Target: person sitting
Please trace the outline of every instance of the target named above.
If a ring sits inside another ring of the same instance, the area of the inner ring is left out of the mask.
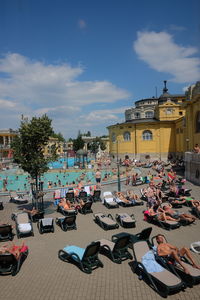
[[[200,266],[196,264],[191,254],[189,249],[185,247],[178,249],[177,247],[165,242],[164,237],[160,234],[159,233],[156,237],[156,241],[158,245],[157,248],[157,252],[159,256],[170,256],[177,262],[181,265],[185,272],[185,273],[189,274],[189,272],[188,270],[182,262],[180,257],[186,255],[187,257],[190,261],[194,268],[200,269]]]
[[[67,200],[64,198],[62,198],[59,203],[58,206],[62,207],[64,210],[74,210],[75,209],[74,205],[71,204],[69,200]]]
[[[126,195],[127,193],[127,197],[132,203],[133,204],[142,204],[143,202],[144,201],[140,201],[138,195],[135,194],[133,190],[127,190]]]
[[[196,153],[200,153],[200,148],[198,144],[195,144],[194,149],[195,154]]]
[[[166,215],[164,211],[162,212],[158,210],[157,209],[156,213],[152,207],[151,208],[147,208],[149,209],[145,211],[144,214],[150,216],[150,217],[154,217],[157,216],[157,219],[161,221],[176,221],[177,223],[177,219],[170,217],[172,216]]]
[[[195,218],[193,215],[182,212],[176,211],[172,209],[172,205],[170,204],[166,205],[164,205],[163,208],[163,212],[164,210],[165,214],[169,215],[174,218],[177,219],[188,221],[192,223],[193,222],[196,220],[196,216]]]
[[[200,201],[198,200],[191,200],[192,206],[195,208],[200,212]]]

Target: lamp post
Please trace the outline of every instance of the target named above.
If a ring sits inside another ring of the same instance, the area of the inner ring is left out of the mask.
[[[118,186],[118,192],[122,191],[121,190],[120,174],[120,170],[119,166],[120,168],[119,160],[118,145],[118,140],[116,141],[117,149],[117,172]]]

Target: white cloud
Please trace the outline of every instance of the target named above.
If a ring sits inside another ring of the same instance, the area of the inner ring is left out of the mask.
[[[171,80],[175,82],[181,83],[194,82],[200,78],[200,57],[194,56],[198,51],[198,49],[194,47],[187,47],[181,46],[175,43],[173,39],[173,36],[166,32],[153,32],[145,31],[143,32],[138,32],[137,39],[134,43],[133,47],[139,58],[145,62],[153,69],[160,72],[165,72],[171,74],[172,76]]]
[[[89,112],[95,109],[95,105],[113,103],[117,101],[126,99],[131,96],[127,91],[122,89],[107,81],[82,81],[78,79],[85,70],[82,66],[73,67],[69,64],[65,63],[53,64],[45,64],[44,62],[31,60],[19,54],[14,54],[10,53],[0,59],[0,103],[1,107],[0,114],[0,127],[10,127],[11,117],[12,114],[12,125],[18,126],[21,113],[22,114],[30,116],[46,113],[52,118],[56,129],[63,132],[66,137],[67,126],[70,126],[71,135],[67,136],[73,136],[76,127],[75,122],[80,130],[84,123],[80,123],[80,114],[88,119]],[[85,117],[82,110],[87,106],[88,112]],[[91,118],[90,122],[95,128],[95,119]],[[104,121],[104,127],[107,126],[105,119]]]

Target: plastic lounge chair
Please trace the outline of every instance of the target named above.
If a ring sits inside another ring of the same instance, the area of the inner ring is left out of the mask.
[[[114,199],[114,198],[111,192],[104,192],[103,195],[103,204],[108,208],[118,208],[119,206]]]
[[[94,214],[94,216],[95,219],[93,220],[105,230],[114,229],[119,228],[119,226],[116,221],[115,222],[111,214],[106,215],[102,213],[98,213]]]
[[[23,262],[26,258],[28,254],[28,250],[26,251],[21,253],[18,259],[16,259],[16,258],[13,254],[9,253],[0,254],[0,275],[10,275],[15,276],[19,271]]]
[[[40,219],[37,224],[39,232],[40,232],[40,234],[51,232],[53,233],[54,231],[54,219],[52,218],[42,218],[44,219]]]
[[[3,210],[4,208],[3,202],[0,202],[0,210]]]
[[[131,259],[133,258],[131,254],[129,253],[128,249],[130,242],[130,236],[128,235],[124,235],[116,239],[112,239],[112,241],[106,240],[108,239],[103,239],[99,240],[100,244],[100,252],[106,253],[109,255],[113,262],[120,263],[124,260],[127,259]]]
[[[21,194],[19,195],[15,192],[10,192],[10,202],[13,203],[17,204],[21,205],[19,204],[24,204],[28,203],[28,200],[23,198],[23,195]]]
[[[59,212],[65,216],[73,215],[77,215],[77,213],[78,213],[76,209],[72,209],[66,210],[62,207],[58,205],[57,208],[57,212]]]
[[[69,191],[71,192],[67,192],[65,197],[66,199],[67,200],[68,200],[72,203],[74,203],[75,199],[74,191]]]
[[[153,252],[149,252],[150,250],[147,241],[139,241],[133,244],[134,263],[133,261],[133,270],[139,277],[139,279],[144,279],[148,284],[150,286],[158,293],[163,297],[167,297],[169,293],[173,292],[177,292],[184,288],[185,286],[182,280],[177,276],[165,268],[162,268],[161,265],[156,262]],[[144,265],[144,259],[147,254],[151,253],[150,254],[151,259],[148,263]]]
[[[191,243],[190,248],[192,251],[198,254],[200,254],[200,241],[196,241],[198,242]]]
[[[86,191],[82,190],[79,192],[78,199],[81,199],[85,202],[87,202],[88,198],[88,195]]]
[[[67,246],[58,252],[58,257],[63,261],[69,261],[73,262],[79,266],[83,272],[90,274],[94,268],[101,267],[103,267],[103,263],[99,260],[98,255],[100,248],[100,242],[94,242],[89,245],[88,245],[86,249],[71,245],[72,246]]]
[[[91,207],[93,203],[92,201],[89,201],[85,202],[83,206],[78,209],[80,213],[84,214],[91,213],[93,212],[91,208]]]
[[[191,212],[191,213],[200,219],[200,212],[196,207],[192,207]]]
[[[158,256],[157,258],[160,263],[164,266],[167,266],[173,272],[175,271],[185,283],[187,286],[191,287],[195,284],[200,283],[200,270],[196,268],[194,268],[185,256],[181,257],[182,262],[188,270],[189,272],[189,274],[185,273],[185,272],[181,266],[171,258],[169,256],[165,257]],[[157,236],[153,236],[151,241],[154,246],[157,246],[156,237]],[[166,244],[167,242],[167,240],[165,236],[163,235],[162,235],[165,240]]]
[[[150,227],[143,229],[140,233],[134,234],[136,235],[132,234],[130,235],[131,239],[132,242],[134,243],[140,241],[144,241],[148,242],[149,246],[150,245],[149,238],[151,234],[152,230],[152,227]]]
[[[129,228],[135,227],[136,220],[135,219],[134,214],[128,215],[130,214],[124,213],[119,213],[117,214],[116,215],[116,219],[117,221],[122,227]]]
[[[56,218],[56,224],[61,227],[62,230],[65,231],[69,230],[70,229],[75,229],[75,230],[77,229],[76,222],[76,215],[71,215],[73,216],[68,216],[64,217]]]
[[[12,226],[9,224],[1,224],[0,227],[0,241],[13,240],[13,235],[14,237],[12,230]]]
[[[131,201],[127,202],[124,201],[117,197],[115,197],[115,199],[116,203],[120,205],[120,206],[127,207],[133,206],[133,203]]]
[[[39,211],[38,213],[34,214],[35,215],[29,214],[29,216],[30,220],[35,223],[36,222],[40,221],[39,220],[44,218],[44,211]]]
[[[101,194],[101,190],[95,190],[92,196],[91,195],[91,200],[94,202],[101,201],[101,196],[100,198]]]
[[[155,225],[157,225],[167,230],[176,229],[180,227],[180,223],[179,222],[166,220],[167,221],[160,221],[156,215],[154,216],[150,216],[145,214],[145,218],[148,220],[146,221]]]
[[[16,230],[18,239],[19,238],[23,236],[30,235],[34,236],[33,230],[32,223],[29,219],[28,213],[27,212],[23,212],[15,215],[14,219],[16,224]]]

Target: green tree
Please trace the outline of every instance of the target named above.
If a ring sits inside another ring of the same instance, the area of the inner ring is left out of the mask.
[[[77,138],[78,139],[74,139],[73,142],[73,149],[74,151],[78,151],[79,149],[83,149],[84,145],[84,142],[80,133]]]
[[[51,136],[51,137],[56,138],[59,140],[57,141],[64,142],[65,142],[65,138],[63,137],[62,133],[58,132],[60,133],[56,133],[54,132]]]
[[[97,151],[98,153],[99,146],[100,148],[103,152],[106,148],[105,144],[100,137],[96,137],[94,141],[89,145],[89,150],[90,148],[91,152],[95,154],[95,158],[96,156]]]
[[[37,201],[39,188],[38,184],[38,180],[41,175],[48,170],[48,162],[52,161],[57,159],[56,151],[56,147],[52,150],[51,157],[45,158],[44,155],[44,146],[48,144],[49,137],[51,137],[53,133],[51,122],[47,115],[42,115],[44,116],[38,118],[34,116],[30,121],[27,119],[22,119],[19,130],[19,135],[15,137],[13,141],[11,146],[13,150],[13,156],[14,160],[22,169],[30,174],[31,178],[35,180],[36,186],[36,196],[35,194],[36,202],[36,208],[38,205]]]

